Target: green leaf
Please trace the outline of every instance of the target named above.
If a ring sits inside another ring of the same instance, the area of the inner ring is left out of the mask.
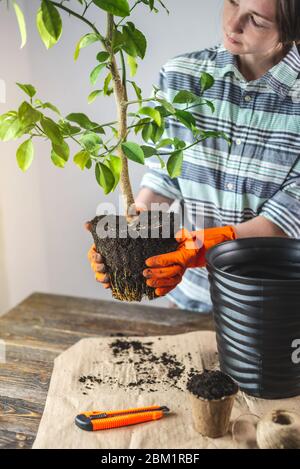
[[[41,126],[44,132],[51,141],[53,144],[62,145],[64,140],[59,127],[53,120],[47,117],[43,116],[42,115],[41,122]]]
[[[171,178],[175,178],[179,176],[181,174],[182,168],[183,158],[183,154],[182,150],[178,150],[173,153],[168,160],[167,165],[167,170]]]
[[[213,114],[215,111],[215,107],[213,103],[211,101],[205,100],[204,103],[205,104],[210,107],[210,108]]]
[[[88,99],[88,103],[90,104],[95,101],[95,100],[102,92],[102,90],[95,90],[89,94]]]
[[[62,168],[64,168],[66,163],[66,160],[55,153],[53,149],[51,151],[51,159],[55,166]]]
[[[151,123],[147,123],[143,128],[142,133],[142,137],[145,142],[148,142],[151,137],[153,130],[153,124]]]
[[[145,56],[147,46],[147,42],[145,37],[142,32],[136,29],[133,30],[131,27],[124,25],[122,29],[123,38],[123,42],[122,47],[127,53],[129,55],[133,57],[139,56],[142,60]]]
[[[160,149],[158,148],[169,146],[174,144],[173,139],[167,138],[162,140],[161,140],[157,146],[156,145],[156,149]]]
[[[175,114],[176,110],[172,105],[172,104],[167,101],[163,99],[158,99],[157,97],[156,101],[160,102],[162,105],[169,113],[174,114]]]
[[[151,117],[160,128],[162,122],[160,112],[155,109],[154,108],[145,106],[139,109],[138,114],[147,115]]]
[[[96,58],[99,62],[103,62],[107,61],[107,60],[110,56],[111,55],[107,52],[103,51],[97,54]]]
[[[112,38],[112,44],[113,52],[116,53],[121,49],[124,41],[123,34],[118,30],[114,29],[113,31]]]
[[[34,97],[36,93],[36,89],[30,84],[26,84],[16,83],[30,98]]]
[[[62,31],[62,23],[60,15],[58,11],[51,1],[47,0],[42,0],[41,6],[42,14],[42,20],[45,28],[48,33],[53,39],[56,43],[58,41],[61,35]]]
[[[151,11],[153,10],[154,6],[154,0],[142,0],[143,3],[147,5],[149,5]]]
[[[166,164],[165,166],[165,163],[161,157],[157,154],[158,155],[156,155],[160,162],[161,166],[161,168],[165,168]]]
[[[61,118],[58,123],[60,129],[64,137],[65,136],[75,135],[81,132],[81,128],[74,126],[70,126],[72,125],[68,122],[64,121]]]
[[[103,10],[114,15],[122,17],[125,17],[130,15],[130,8],[127,0],[93,0],[93,3]]]
[[[136,28],[133,22],[129,21],[128,23],[127,21],[127,25],[131,31],[135,31],[136,29]]]
[[[11,111],[7,113],[0,116],[0,140],[5,141],[12,140],[16,138],[21,128],[21,124],[19,120],[17,112],[13,111]]]
[[[83,135],[82,135],[80,139],[80,143],[85,147],[85,149],[91,153],[96,152],[98,152],[103,142],[100,136],[96,134],[91,132],[88,132]]]
[[[17,112],[15,110],[11,110],[4,114],[0,115],[0,123],[7,119],[11,117],[15,117],[17,116]]]
[[[232,140],[222,131],[201,131],[200,133],[201,139],[202,137],[204,141],[205,140],[209,138],[221,138],[225,139],[228,143],[230,145],[232,144]]]
[[[81,113],[72,113],[67,116],[66,115],[66,119],[72,122],[74,122],[78,124],[83,128],[87,130],[93,130],[97,132],[98,133],[105,133],[100,125],[96,123],[91,121],[90,120],[85,114]]]
[[[186,127],[192,130],[192,125],[196,126],[196,121],[194,117],[190,112],[182,110],[176,110],[176,114],[175,114],[178,120],[186,126],[184,127]]]
[[[18,115],[20,122],[22,126],[26,126],[37,123],[40,119],[41,119],[42,115],[39,111],[35,110],[28,102],[24,101],[20,106],[18,110]]]
[[[61,114],[57,107],[52,104],[53,103],[47,102],[45,103],[43,103],[42,106],[43,109],[50,109],[54,112],[61,116]]]
[[[186,147],[186,143],[185,141],[180,139],[176,137],[174,137],[173,141],[176,149],[182,149]]]
[[[115,184],[115,179],[114,175],[109,167],[104,164],[100,162],[97,162],[95,166],[95,173],[96,179],[99,185],[104,189],[104,193],[107,194],[112,191]]]
[[[26,172],[31,165],[33,160],[34,154],[34,150],[32,140],[30,137],[29,139],[22,143],[19,147],[16,154],[18,165],[22,171]]]
[[[35,124],[31,124],[26,126],[22,126],[20,123],[20,128],[18,130],[15,135],[16,140],[24,135],[29,133],[35,126]]]
[[[108,165],[110,169],[114,176],[115,181],[111,191],[114,191],[119,182],[122,168],[122,163],[121,158],[113,155],[109,155],[109,159],[106,159],[104,163],[104,164]]]
[[[112,75],[111,72],[109,72],[104,81],[104,83],[103,94],[109,96],[113,91],[113,89],[111,89],[110,90],[109,85],[112,79]]]
[[[46,48],[49,49],[55,45],[57,41],[49,34],[44,24],[43,19],[43,14],[41,8],[40,8],[37,13],[36,19],[36,23],[39,34]]]
[[[199,97],[194,94],[194,93],[187,90],[180,90],[176,95],[173,100],[173,103],[183,104],[194,102],[199,100]]]
[[[90,155],[88,151],[84,150],[82,150],[75,155],[73,160],[76,165],[82,170],[85,168],[87,163],[90,158]]]
[[[52,143],[52,149],[55,154],[60,158],[61,158],[66,162],[68,161],[70,153],[69,145],[64,141],[60,144]]]
[[[142,104],[142,91],[140,87],[138,87],[138,86],[134,81],[130,81],[130,82],[132,85],[135,91],[140,107]]]
[[[155,153],[157,153],[155,148],[150,146],[142,145],[141,147],[143,151],[145,159],[146,158],[150,157],[152,156],[157,154]]]
[[[139,0],[143,3],[149,6],[149,8],[151,12],[154,11],[156,13],[160,12],[159,11],[154,5],[154,1],[156,0]],[[161,6],[164,8],[168,15],[170,14],[169,10],[166,7],[161,0],[158,0]]]
[[[203,92],[210,88],[214,85],[214,80],[213,76],[205,72],[203,72],[201,76],[200,81],[201,88]]]
[[[110,125],[109,126],[113,133],[115,138],[118,138],[119,136],[119,130],[116,128]]]
[[[225,132],[220,132],[220,133],[219,137],[224,139],[226,142],[227,140],[227,142],[230,148],[232,145],[232,139],[229,138]]]
[[[96,82],[102,69],[106,67],[106,64],[104,63],[100,63],[102,64],[97,65],[92,71],[90,75],[90,81],[92,85],[95,85]]]
[[[152,130],[151,139],[153,143],[157,143],[159,141],[163,134],[165,129],[164,125],[163,125],[159,127],[156,123],[153,122],[152,125]]]
[[[169,114],[165,107],[161,106],[155,106],[154,110],[155,108],[160,114],[162,118],[163,121],[163,118],[169,116]]]
[[[23,12],[22,11],[18,4],[14,1],[13,4],[19,27],[20,32],[21,36],[21,48],[23,48],[26,43],[27,37],[26,26]]]
[[[131,77],[135,76],[137,71],[138,65],[136,60],[135,57],[129,56],[131,55],[127,55],[127,62],[129,66],[130,70],[130,73]]]
[[[136,125],[135,123],[134,130],[135,134],[137,135],[139,131],[144,129],[145,124],[147,124],[151,122],[151,120],[150,118],[146,118],[144,119],[140,119]],[[150,136],[149,137],[150,139]]]
[[[86,164],[86,168],[89,169],[92,167],[92,161],[93,160],[89,159]]]
[[[138,163],[143,164],[144,164],[144,155],[143,151],[139,145],[133,142],[126,142],[121,144],[121,146],[124,153],[127,157],[129,159]]]
[[[78,41],[78,42],[75,49],[74,55],[74,59],[75,61],[78,59],[80,52],[81,49],[86,47],[91,44],[96,42],[99,41],[99,37],[97,34],[93,33],[89,33],[85,35]]]

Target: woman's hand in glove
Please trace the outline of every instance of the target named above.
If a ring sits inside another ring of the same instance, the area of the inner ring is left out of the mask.
[[[206,250],[215,245],[226,241],[236,239],[236,233],[233,226],[219,227],[190,232],[184,228],[178,231],[175,236],[179,245],[176,251],[152,257],[146,259],[146,264],[148,268],[143,270],[143,274],[146,279],[147,285],[153,287],[157,296],[163,296],[176,287],[181,281],[186,269],[188,268],[205,267],[206,264],[205,257]]]
[[[91,267],[95,274],[95,278],[97,282],[101,283],[103,287],[107,289],[111,288],[109,274],[108,276],[106,266],[102,257],[101,254],[97,253],[95,244],[93,244],[89,250],[88,253],[88,259],[90,263]],[[87,224],[86,222],[85,227],[88,231],[91,231],[91,226],[88,222]]]
[[[101,254],[97,253],[95,244],[93,244],[88,252],[88,259],[90,263],[91,267],[95,274],[95,278],[97,282],[101,283],[103,287],[107,289],[111,287],[109,275],[107,272],[107,268],[104,262],[104,260]],[[146,207],[139,207],[141,206],[136,207],[135,204],[132,208],[133,212],[138,214],[146,209]],[[91,231],[91,225],[88,221],[85,225],[85,228],[89,231]]]

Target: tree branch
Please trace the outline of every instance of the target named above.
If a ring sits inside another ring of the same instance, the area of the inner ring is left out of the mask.
[[[55,1],[50,0],[52,4],[58,8],[63,10],[73,16],[82,21],[91,27],[96,34],[100,36],[99,37],[104,46],[106,47],[106,44],[105,39],[94,25],[93,23],[92,23],[88,20],[78,13],[66,7],[62,4]]]
[[[123,85],[118,69],[112,45],[112,41],[114,28],[114,19],[112,14],[108,13],[107,16],[107,34],[106,39],[108,50],[110,54],[110,65],[112,76],[115,97],[118,113],[118,120],[119,124],[118,135],[120,142],[125,141],[128,132],[127,127],[127,99],[128,101],[126,86]],[[125,208],[125,214],[128,222],[132,221],[132,216],[130,216],[129,211],[130,207],[134,204],[134,199],[131,185],[128,170],[128,160],[122,149],[121,145],[118,146],[118,153],[122,162],[122,168],[120,178],[120,185]]]

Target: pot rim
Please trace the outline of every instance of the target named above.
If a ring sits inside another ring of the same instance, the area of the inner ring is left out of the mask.
[[[189,394],[191,396],[197,400],[199,400],[203,402],[222,402],[226,400],[231,399],[234,397],[236,397],[240,390],[238,386],[238,388],[236,392],[229,395],[224,396],[218,399],[210,399],[201,397],[194,394],[190,391],[187,391]]]
[[[205,258],[208,265],[214,271],[230,280],[234,281],[238,280],[242,283],[247,282],[253,283],[262,282],[266,284],[276,284],[289,283],[289,285],[296,285],[300,284],[300,269],[299,272],[299,279],[275,279],[255,278],[228,273],[219,268],[214,265],[215,258],[229,251],[231,246],[236,251],[240,251],[246,248],[253,248],[257,247],[262,248],[266,247],[271,248],[278,248],[285,249],[289,247],[295,250],[295,245],[300,250],[300,240],[295,238],[265,237],[253,237],[251,238],[241,238],[220,243],[210,248],[206,251]]]

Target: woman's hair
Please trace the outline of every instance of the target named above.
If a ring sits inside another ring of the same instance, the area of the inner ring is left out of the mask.
[[[300,0],[277,0],[277,22],[279,30],[280,36],[280,41],[285,45],[291,45],[295,42],[298,48],[298,51],[300,51]]]

